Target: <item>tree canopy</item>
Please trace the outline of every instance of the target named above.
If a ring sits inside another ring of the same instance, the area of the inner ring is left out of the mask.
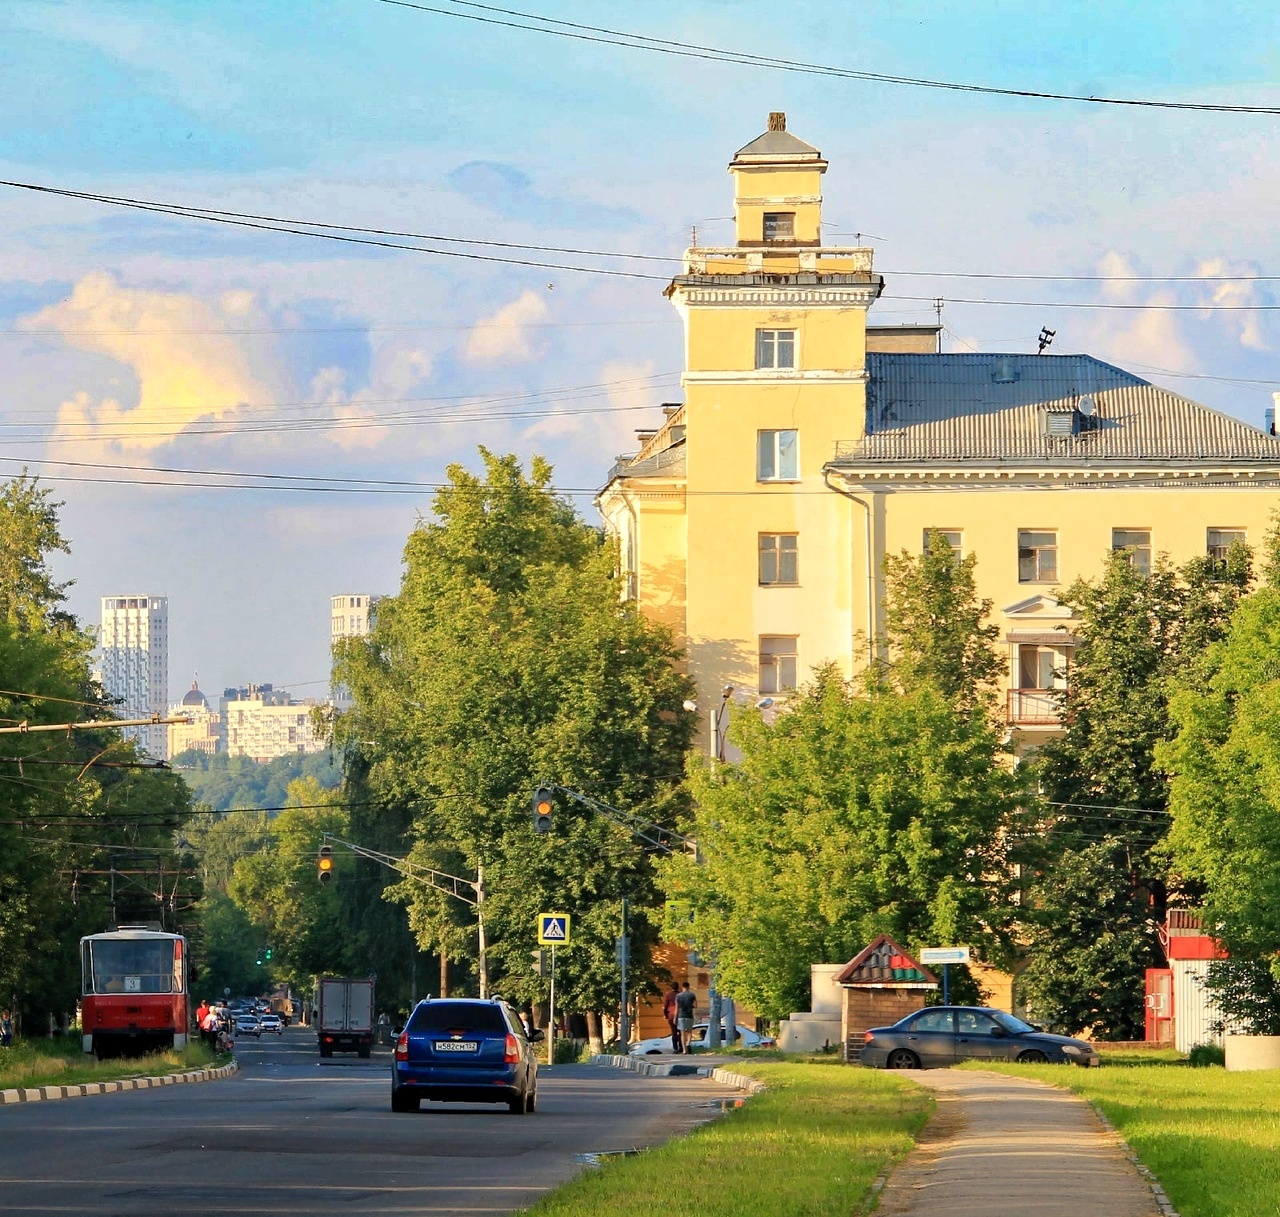
[[[516,458],[482,451],[483,478],[455,465],[427,520],[408,539],[401,592],[380,602],[369,637],[347,641],[338,650],[335,678],[350,688],[356,708],[337,722],[336,737],[354,760],[348,792],[353,801],[371,800],[406,818],[398,829],[413,861],[465,878],[483,872],[491,981],[509,996],[534,997],[541,991],[530,964],[539,912],[563,911],[574,915],[574,946],[561,954],[558,982],[566,1001],[584,1010],[605,1008],[617,992],[616,968],[610,967],[624,896],[639,910],[653,902],[649,859],[630,833],[576,803],[561,799],[550,836],[534,835],[530,800],[537,784],[550,781],[626,811],[641,809],[657,818],[681,786],[684,753],[695,729],[694,715],[681,707],[693,689],[677,667],[679,655],[671,636],[621,600],[613,548],[550,489],[550,466],[535,458],[527,476]],[[407,903],[419,942],[474,967],[477,951],[472,910],[418,881],[403,881],[388,894]],[[646,952],[636,952],[637,975],[646,971]]]

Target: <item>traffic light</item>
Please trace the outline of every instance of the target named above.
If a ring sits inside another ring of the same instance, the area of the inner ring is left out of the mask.
[[[255,966],[262,966],[264,961],[263,958],[263,952],[262,948],[259,948],[255,960]]]
[[[540,949],[531,953],[535,972],[538,976],[543,977],[550,975],[550,952]]]
[[[319,847],[318,868],[318,879],[321,884],[328,884],[334,877],[334,863],[332,847],[326,844]]]
[[[264,951],[264,959],[269,963],[272,959],[272,946],[267,946]]]
[[[553,788],[541,786],[535,790],[532,804],[535,833],[546,834],[552,832],[553,796]]]

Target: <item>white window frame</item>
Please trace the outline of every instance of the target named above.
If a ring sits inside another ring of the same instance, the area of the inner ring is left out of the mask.
[[[795,689],[798,684],[799,663],[798,656],[798,635],[761,635],[758,640],[758,659],[759,663],[758,690],[761,694],[784,694]]]
[[[795,227],[796,213],[792,211],[780,211],[776,212],[765,212],[762,216],[762,237],[765,242],[793,241],[795,237]],[[775,232],[771,237],[769,233],[769,222],[772,218],[775,222],[784,219],[790,231],[784,234]]]
[[[931,527],[923,529],[922,542],[922,553],[927,556],[930,552],[930,535],[935,532],[940,534],[947,540],[953,556],[958,561],[963,558],[963,530]]]
[[[756,458],[758,482],[795,482],[800,480],[799,443],[798,430],[792,429],[758,430]],[[791,469],[783,471],[784,458],[789,454]],[[788,446],[779,437],[792,437]]]
[[[761,328],[756,330],[755,349],[755,370],[772,371],[794,371],[798,366],[798,331],[793,328]],[[790,356],[790,362],[780,362],[782,348],[786,348]]]
[[[1152,553],[1151,532],[1150,528],[1136,528],[1128,529],[1112,528],[1112,550],[1128,553],[1131,566],[1141,574],[1150,575],[1152,567]],[[1145,544],[1135,539],[1145,536]]]
[[[1059,582],[1058,549],[1058,534],[1056,529],[1040,528],[1026,528],[1018,530],[1018,583],[1039,583],[1050,584]],[[1032,551],[1035,555],[1035,573],[1027,577],[1022,576],[1023,550]],[[1043,552],[1053,552],[1053,574],[1046,574],[1043,569],[1044,565],[1039,556]],[[1052,538],[1052,544],[1024,544],[1024,538],[1048,536]]]
[[[1218,562],[1225,562],[1227,551],[1232,543],[1237,540],[1247,543],[1247,530],[1243,528],[1220,527],[1206,528],[1206,555],[1212,560]],[[1223,543],[1222,539],[1225,534],[1231,539]]]

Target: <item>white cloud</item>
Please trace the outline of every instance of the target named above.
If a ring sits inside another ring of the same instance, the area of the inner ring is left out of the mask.
[[[1206,283],[1209,304],[1223,308],[1241,308],[1239,312],[1223,314],[1237,332],[1241,345],[1254,350],[1269,350],[1273,346],[1264,333],[1261,319],[1266,315],[1256,311],[1242,311],[1249,306],[1255,306],[1273,302],[1253,279],[1263,273],[1257,263],[1237,261],[1224,257],[1214,257],[1201,261],[1195,273],[1211,281],[1229,275],[1237,278]]]
[[[532,290],[526,290],[521,295],[478,323],[467,336],[463,349],[465,359],[473,363],[526,362],[534,358],[536,353],[529,327],[541,322],[548,316],[549,310],[543,296]]]

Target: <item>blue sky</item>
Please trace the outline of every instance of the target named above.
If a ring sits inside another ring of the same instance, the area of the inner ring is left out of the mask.
[[[825,221],[831,239],[869,241],[889,284],[873,321],[929,321],[942,295],[947,349],[1030,350],[1042,324],[1057,330],[1055,351],[1088,351],[1255,423],[1271,402],[1280,325],[1266,312],[1074,309],[1067,304],[1276,304],[1274,283],[1121,282],[1118,277],[1280,274],[1275,206],[1280,186],[1274,117],[1111,107],[895,86],[699,61],[558,38],[372,1],[9,0],[0,10],[0,178],[358,226],[679,257],[694,224],[706,241],[728,233],[728,159],[778,110],[829,158]],[[31,462],[65,500],[74,610],[92,623],[100,595],[152,590],[171,597],[171,689],[271,681],[320,695],[327,672],[329,594],[396,589],[402,543],[430,495],[294,493],[139,485],[168,468],[434,481],[451,460],[474,463],[476,444],[550,457],[562,486],[589,491],[659,402],[679,399],[680,330],[656,280],[597,277],[363,248],[205,224],[0,188],[0,476]],[[664,2],[630,5],[550,1],[530,12],[669,39],[871,71],[1040,91],[1251,105],[1280,105],[1280,15],[1264,3],[1005,4]],[[948,277],[976,273],[1109,277],[1110,282],[990,280]],[[441,0],[434,7],[505,21],[500,13]]]

